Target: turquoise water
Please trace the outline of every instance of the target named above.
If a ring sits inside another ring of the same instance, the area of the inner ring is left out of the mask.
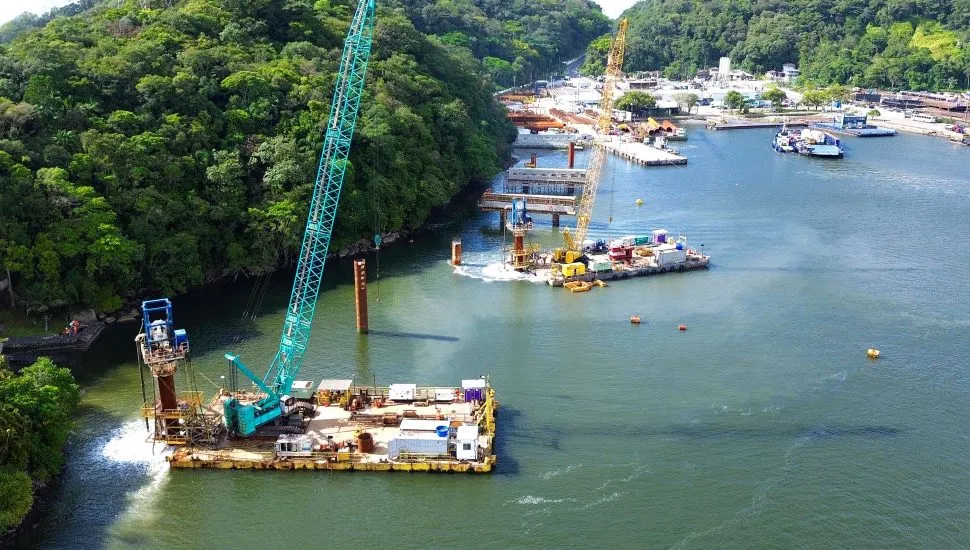
[[[578,296],[529,281],[488,281],[504,239],[495,216],[462,209],[445,224],[381,253],[378,285],[375,257],[371,257],[371,336],[356,335],[349,263],[331,262],[305,367],[306,378],[354,376],[360,382],[449,384],[488,373],[499,396],[499,470],[492,476],[169,471],[147,443],[137,413],[140,397],[130,326],[107,338],[89,362],[82,412],[62,488],[50,514],[25,546],[139,548],[264,546],[302,543],[349,547],[384,545],[405,548],[616,547],[958,547],[970,540],[970,431],[963,415],[968,406],[970,338],[968,150],[931,138],[847,139],[845,160],[830,161],[778,155],[769,148],[771,131],[712,132],[696,128],[681,149],[691,160],[686,167],[640,168],[612,158],[606,168],[590,236],[617,236],[664,227],[714,256],[711,270],[619,282]],[[234,349],[250,365],[265,369],[275,350],[290,282],[284,273],[272,284],[255,321],[240,321],[251,281],[176,300],[177,323],[189,331],[196,369],[216,384],[227,369],[221,354]],[[457,273],[446,263],[452,235],[463,237],[466,265]],[[533,240],[551,247],[559,236],[539,217]],[[544,152],[539,165],[564,165],[563,153]],[[875,363],[864,356],[869,346],[883,351]],[[632,313],[643,317],[640,327],[627,322]],[[214,388],[200,377],[200,390]]]

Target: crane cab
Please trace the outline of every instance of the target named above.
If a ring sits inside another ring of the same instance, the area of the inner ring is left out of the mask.
[[[570,264],[580,261],[584,256],[583,252],[576,250],[568,250],[564,248],[557,248],[553,250],[553,263]]]

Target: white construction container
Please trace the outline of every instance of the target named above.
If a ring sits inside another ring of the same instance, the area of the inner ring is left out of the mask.
[[[416,384],[390,384],[388,398],[392,401],[411,401],[415,400],[416,388]]]
[[[289,395],[295,398],[303,400],[309,400],[313,398],[314,390],[312,381],[293,381]]]
[[[448,438],[428,433],[419,433],[392,439],[388,444],[388,456],[392,459],[397,459],[401,453],[414,453],[433,456],[448,455],[448,449],[447,451]]]
[[[436,402],[453,402],[455,399],[455,390],[451,388],[436,388],[434,391],[434,398]]]
[[[457,428],[456,439],[457,443],[456,450],[456,457],[460,460],[477,460],[477,451],[479,430],[478,426],[460,426]]]
[[[679,265],[686,261],[686,251],[673,248],[672,249],[658,250],[655,254],[659,266],[663,267],[667,267]]]

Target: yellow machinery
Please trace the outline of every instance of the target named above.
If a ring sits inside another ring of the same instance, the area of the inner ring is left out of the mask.
[[[578,262],[573,263],[568,263],[562,264],[561,269],[564,276],[569,277],[584,275],[586,272],[586,268],[585,264]]]
[[[577,213],[577,225],[573,236],[566,228],[563,232],[564,248],[558,248],[553,251],[553,261],[557,263],[572,263],[583,257],[583,243],[586,237],[602,169],[606,154],[606,150],[600,140],[604,136],[608,136],[611,130],[615,86],[621,75],[625,49],[628,20],[622,19],[610,50],[602,93],[599,118],[597,124],[599,135],[593,150],[587,171],[585,184]]]

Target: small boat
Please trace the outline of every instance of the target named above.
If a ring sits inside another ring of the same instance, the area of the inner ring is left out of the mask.
[[[571,281],[564,283],[563,287],[573,292],[584,292],[590,290],[594,284],[586,281]]]
[[[970,134],[953,134],[950,138],[951,141],[965,145],[970,145]]]
[[[603,288],[608,286],[606,282],[600,279],[594,279],[593,284],[599,287]]]
[[[786,124],[783,125],[776,134],[772,142],[772,147],[776,152],[783,153],[790,153],[795,151],[795,144],[799,138],[799,132],[796,130],[793,131],[788,129]]]

